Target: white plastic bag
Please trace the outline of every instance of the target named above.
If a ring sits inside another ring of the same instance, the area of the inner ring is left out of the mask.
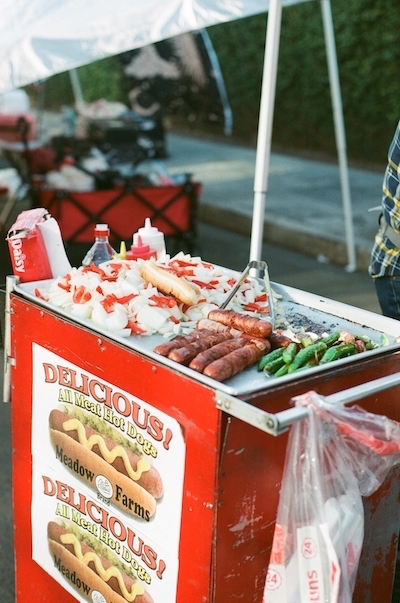
[[[289,437],[272,550],[266,580],[263,603],[351,603],[364,534],[364,518],[362,496],[369,496],[381,485],[392,466],[400,462],[400,425],[386,417],[369,413],[358,406],[348,407],[329,404],[315,392],[310,392],[295,399],[296,406],[308,406],[311,416],[292,425]]]

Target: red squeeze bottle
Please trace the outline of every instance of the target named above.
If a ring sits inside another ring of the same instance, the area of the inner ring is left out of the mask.
[[[133,244],[130,249],[126,254],[126,260],[147,259],[152,259],[150,258],[156,259],[156,250],[151,249],[149,245],[143,245],[142,240],[139,234],[135,233],[133,236]]]

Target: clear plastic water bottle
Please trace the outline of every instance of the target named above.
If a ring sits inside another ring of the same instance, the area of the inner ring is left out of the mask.
[[[102,263],[108,261],[117,255],[117,253],[113,248],[109,242],[110,231],[107,224],[97,224],[94,230],[95,239],[94,243],[85,256],[82,262],[82,266],[87,266],[94,264],[97,266]]]

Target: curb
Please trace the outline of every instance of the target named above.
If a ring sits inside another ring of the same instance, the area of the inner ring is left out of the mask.
[[[346,245],[344,241],[326,238],[316,235],[312,232],[305,230],[298,230],[265,220],[263,241],[277,246],[315,258],[322,257],[335,264],[345,267],[348,262]],[[216,207],[205,203],[200,203],[197,211],[199,221],[250,237],[253,218],[235,211]],[[371,249],[356,245],[356,272],[367,273],[370,260]]]

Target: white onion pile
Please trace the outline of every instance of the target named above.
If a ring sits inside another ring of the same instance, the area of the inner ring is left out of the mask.
[[[56,278],[48,286],[36,289],[34,294],[50,304],[59,307],[77,317],[91,321],[101,328],[123,337],[160,334],[166,337],[180,333],[186,328],[193,328],[196,321],[206,317],[211,309],[218,308],[234,285],[239,275],[234,271],[213,265],[200,259],[181,252],[174,256],[156,264],[174,271],[179,276],[195,283],[201,289],[202,297],[196,306],[187,307],[171,296],[166,296],[144,280],[140,274],[140,266],[143,260],[114,260],[102,264],[98,267],[74,268],[63,277]],[[230,309],[251,314],[268,312],[268,303],[262,285],[257,279],[249,278],[243,284],[229,305]]]

